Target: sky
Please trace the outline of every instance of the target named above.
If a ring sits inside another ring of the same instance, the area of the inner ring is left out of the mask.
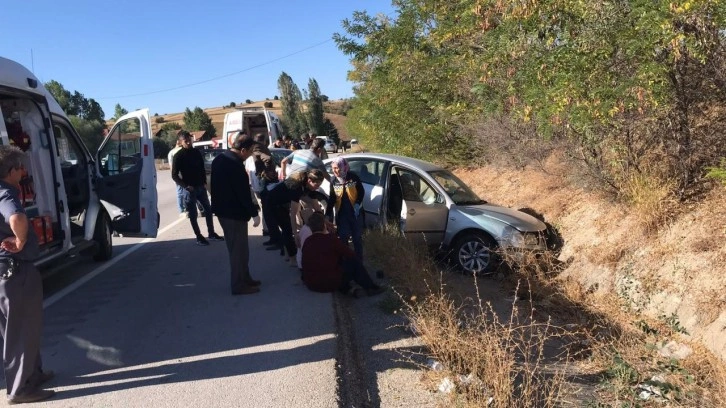
[[[112,117],[117,103],[129,111],[148,107],[152,115],[182,112],[187,108],[208,108],[243,102],[248,99],[256,101],[279,96],[277,81],[282,72],[287,73],[301,90],[307,89],[310,78],[317,80],[322,94],[332,99],[353,97],[353,83],[347,81],[347,73],[351,68],[349,57],[340,52],[332,38],[334,32],[345,34],[341,22],[352,17],[354,11],[366,11],[373,16],[380,13],[395,17],[391,0],[236,0],[177,1],[163,0],[127,0],[120,2],[89,0],[4,1],[0,11],[0,56],[16,61],[32,70],[42,83],[55,79],[71,92],[77,91],[99,102],[107,118]]]

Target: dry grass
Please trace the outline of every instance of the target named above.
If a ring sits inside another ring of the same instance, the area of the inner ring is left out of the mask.
[[[675,188],[676,182],[662,180],[647,173],[641,173],[637,174],[633,174],[621,183],[620,190],[623,200],[628,204],[630,209],[638,216],[641,226],[647,231],[654,231],[668,220],[672,213],[676,203],[675,198],[671,195]]]
[[[451,293],[451,288],[444,282],[448,276],[441,272],[441,267],[433,262],[427,253],[391,230],[369,232],[366,236],[366,248],[376,262],[386,266],[386,272],[402,301],[402,311],[428,348],[429,357],[441,362],[445,369],[429,376],[432,386],[448,377],[457,389],[451,395],[452,405],[476,407],[559,407],[563,387],[567,356],[546,355],[553,340],[563,337],[564,331],[551,325],[547,319],[541,322],[535,319],[531,305],[524,313],[515,301],[511,304],[509,313],[504,315],[491,303],[483,301],[478,290],[471,299],[460,293]],[[475,277],[473,288],[479,288]]]

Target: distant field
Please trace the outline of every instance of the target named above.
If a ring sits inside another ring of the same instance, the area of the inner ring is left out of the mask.
[[[281,104],[279,100],[264,100],[250,103],[251,104],[239,104],[234,108],[212,107],[203,109],[210,117],[218,133],[221,134],[223,130],[223,124],[225,114],[234,111],[238,108],[263,107],[265,102],[272,102],[273,106],[270,110],[282,118]],[[347,118],[343,115],[331,114],[326,113],[325,117],[330,120],[336,127],[339,133],[341,140],[350,140],[345,129],[345,122]],[[155,122],[156,116],[151,118],[152,124],[152,132],[156,132],[164,123],[176,122],[183,126],[183,112],[178,113],[164,114],[157,117],[164,117],[164,122],[160,123]]]

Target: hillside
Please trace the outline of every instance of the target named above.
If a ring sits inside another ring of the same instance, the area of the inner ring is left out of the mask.
[[[210,117],[219,135],[223,130],[224,117],[226,113],[232,112],[240,108],[262,108],[265,102],[272,102],[273,106],[270,110],[282,118],[282,113],[281,102],[278,100],[265,100],[248,103],[250,104],[241,103],[233,107],[220,107],[202,108]],[[158,131],[164,123],[176,122],[183,126],[183,112],[167,114],[152,117],[152,133]],[[341,115],[325,113],[325,118],[330,119],[337,129],[341,140],[349,141],[350,139],[345,128],[346,117]],[[156,123],[156,117],[163,117],[163,123]]]

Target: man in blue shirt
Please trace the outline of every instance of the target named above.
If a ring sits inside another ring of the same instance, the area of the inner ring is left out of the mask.
[[[10,404],[36,402],[52,397],[55,391],[41,389],[41,385],[54,377],[51,371],[43,372],[40,351],[43,314],[43,295],[42,280],[39,272],[33,263],[39,254],[38,240],[30,224],[19,198],[19,187],[24,169],[24,153],[15,146],[0,146],[0,310],[2,314],[0,321],[0,333],[4,340],[3,365],[6,381],[7,399]]]

